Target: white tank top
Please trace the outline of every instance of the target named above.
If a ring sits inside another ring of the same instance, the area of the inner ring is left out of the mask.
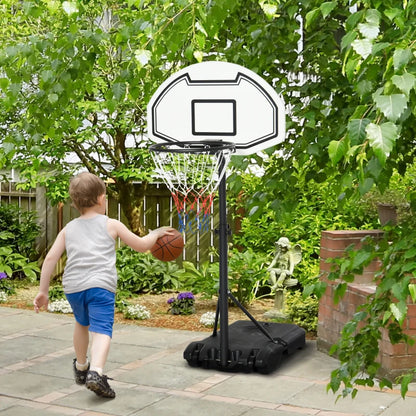
[[[67,260],[63,276],[63,284],[64,292],[69,294],[78,292],[93,288],[102,288],[115,293],[117,284],[115,241],[108,232],[107,227],[108,216],[103,215],[97,215],[89,219],[77,218],[69,222],[65,228],[65,242],[66,246]]]

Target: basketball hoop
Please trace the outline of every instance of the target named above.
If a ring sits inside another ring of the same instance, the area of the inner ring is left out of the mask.
[[[235,145],[229,142],[215,141],[186,141],[182,142],[170,142],[154,144],[150,146],[151,155],[156,166],[156,172],[163,180],[170,191],[178,213],[180,232],[187,230],[192,232],[209,230],[210,209],[219,184],[224,175],[231,156],[235,149]]]

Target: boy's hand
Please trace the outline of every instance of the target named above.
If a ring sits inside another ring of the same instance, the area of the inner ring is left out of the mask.
[[[35,298],[33,302],[34,306],[34,309],[36,313],[39,313],[40,310],[43,306],[47,308],[48,304],[48,295],[47,295],[43,293],[39,292],[37,296]]]
[[[157,238],[159,238],[165,235],[173,235],[173,233],[175,230],[175,229],[169,226],[165,226],[161,227],[151,231],[151,232],[156,234],[157,236]]]

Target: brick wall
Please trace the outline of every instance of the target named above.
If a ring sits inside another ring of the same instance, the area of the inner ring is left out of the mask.
[[[374,274],[378,269],[380,265],[379,261],[375,261],[363,270],[363,274],[355,276],[354,283],[349,284],[345,294],[338,304],[334,305],[334,290],[337,283],[326,279],[326,274],[330,271],[331,265],[325,261],[329,258],[341,257],[347,247],[353,244],[358,248],[363,238],[369,235],[376,239],[382,238],[383,234],[382,230],[370,230],[360,231],[324,231],[321,237],[320,266],[322,277],[328,284],[326,291],[320,301],[319,307],[318,322],[317,345],[320,350],[327,352],[338,339],[343,326],[351,319],[356,310],[357,306],[367,301],[367,297],[375,293],[375,287]],[[384,376],[392,380],[397,376],[416,366],[416,346],[410,346],[404,343],[392,345],[388,338],[387,331],[381,328],[382,338],[380,345],[379,361],[381,365],[380,375]],[[408,304],[408,317],[404,324],[405,333],[411,336],[416,336],[416,305]]]

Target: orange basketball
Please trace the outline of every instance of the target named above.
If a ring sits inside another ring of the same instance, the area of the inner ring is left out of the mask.
[[[183,250],[184,246],[184,242],[182,234],[178,231],[174,229],[173,234],[164,236],[158,239],[154,245],[151,250],[152,255],[156,258],[162,261],[170,261],[174,260],[179,257]]]

